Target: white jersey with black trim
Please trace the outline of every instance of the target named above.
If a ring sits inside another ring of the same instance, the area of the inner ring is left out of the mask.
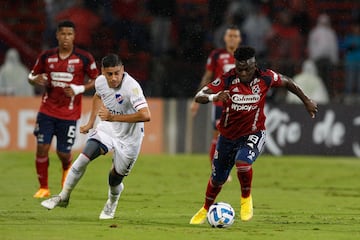
[[[105,107],[113,114],[131,114],[135,113],[140,109],[148,106],[147,102],[144,96],[141,88],[137,81],[128,74],[129,73],[124,72],[123,80],[120,87],[115,89],[109,87],[105,76],[101,75],[95,80],[96,95],[100,96]],[[135,143],[142,139],[144,135],[144,123],[142,122],[133,123],[100,121],[97,128],[101,127],[101,129],[106,131],[109,135],[114,137],[121,141],[125,142],[128,144]]]

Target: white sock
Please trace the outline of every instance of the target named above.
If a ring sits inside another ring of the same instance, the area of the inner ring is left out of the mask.
[[[59,195],[63,200],[71,198],[70,197],[70,195],[72,191],[83,175],[86,169],[86,168],[90,161],[88,157],[81,153],[72,165],[70,171],[69,171],[65,181],[64,186],[62,190]]]
[[[120,185],[114,186],[109,186],[108,196],[110,201],[113,203],[117,201],[120,197],[121,193],[122,192],[124,188],[124,184],[122,183],[118,184]]]

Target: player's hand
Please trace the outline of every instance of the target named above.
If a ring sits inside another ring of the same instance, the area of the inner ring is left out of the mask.
[[[214,98],[214,102],[223,101],[221,102],[226,102],[230,97],[229,90],[224,90],[226,91],[222,91],[218,92]]]
[[[93,125],[92,127],[92,124],[88,124],[90,123],[87,124],[82,126],[80,126],[80,133],[84,134],[88,133],[91,128],[92,130]]]
[[[108,109],[104,106],[102,106],[99,110],[98,115],[102,121],[111,121],[112,119],[112,115]]]
[[[36,76],[31,82],[36,85],[42,86],[46,86],[47,84],[48,77],[47,76],[44,72],[43,74],[40,74],[36,75]]]
[[[304,103],[306,108],[309,113],[311,117],[311,118],[315,118],[316,115],[318,111],[318,107],[316,103],[312,100],[310,99],[308,100]]]
[[[68,86],[64,88],[64,92],[67,97],[71,97],[75,96],[75,94],[71,87],[69,86]]]
[[[199,108],[199,103],[198,103],[194,101],[192,101],[190,108],[190,110],[192,114],[193,117],[196,116],[197,113]]]

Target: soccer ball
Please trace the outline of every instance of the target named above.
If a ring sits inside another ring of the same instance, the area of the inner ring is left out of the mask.
[[[222,202],[218,202],[211,205],[207,214],[207,219],[209,224],[213,227],[220,228],[224,228],[229,227],[233,224],[235,217],[235,212],[233,208],[232,208],[230,204]]]

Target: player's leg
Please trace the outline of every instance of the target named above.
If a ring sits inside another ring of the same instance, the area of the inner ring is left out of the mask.
[[[238,180],[239,180],[241,188],[241,197],[240,201],[241,207],[240,216],[243,221],[247,221],[251,219],[253,215],[253,205],[251,193],[252,178],[253,174],[252,164],[257,158],[260,154],[263,148],[265,141],[265,131],[259,131],[261,132],[244,137],[243,142],[240,147],[237,153],[236,158],[236,164]]]
[[[66,176],[68,173],[70,169],[72,161],[72,156],[71,151],[72,147],[75,142],[76,130],[76,121],[68,120],[63,120],[57,119],[56,124],[55,130],[55,134],[57,138],[57,154],[62,164],[62,174],[61,185],[63,186]]]
[[[213,165],[213,170],[210,178],[207,185],[206,191],[205,202],[202,208],[194,215],[190,221],[190,224],[200,224],[204,223],[206,219],[206,215],[210,206],[214,203],[217,196],[220,192],[224,183],[225,183],[227,179],[234,164],[234,159],[236,151],[235,146],[237,145],[235,141],[228,140],[221,136],[219,138],[216,151],[215,150]]]
[[[124,177],[128,175],[133,167],[137,159],[140,150],[142,139],[141,137],[137,144],[130,145],[126,145],[120,142],[116,142],[114,149],[113,166],[109,174],[109,183],[108,198],[102,211],[99,216],[99,219],[113,219],[115,215],[116,210],[120,196],[124,188],[124,184],[122,182]]]
[[[90,138],[87,142],[85,147],[83,151],[77,158],[72,165],[66,177],[62,191],[58,195],[51,198],[42,202],[41,205],[46,208],[50,210],[57,206],[62,207],[66,207],[68,204],[70,198],[70,194],[82,177],[86,170],[87,165],[94,159],[101,155],[108,153],[108,147],[102,143],[95,139]]]
[[[36,136],[37,141],[37,145],[35,163],[38,180],[40,185],[39,190],[35,193],[33,197],[38,198],[42,198],[50,196],[50,191],[48,185],[48,176],[49,156],[49,152],[50,146],[54,132],[54,125],[55,127],[54,119],[48,116],[41,113],[38,113],[35,127],[34,131],[34,135]]]
[[[212,167],[212,163],[214,155],[216,148],[217,143],[219,134],[217,127],[217,125],[220,120],[221,115],[222,111],[222,107],[214,105],[212,107],[212,116],[213,130],[213,134],[211,143],[209,153],[210,166]]]

